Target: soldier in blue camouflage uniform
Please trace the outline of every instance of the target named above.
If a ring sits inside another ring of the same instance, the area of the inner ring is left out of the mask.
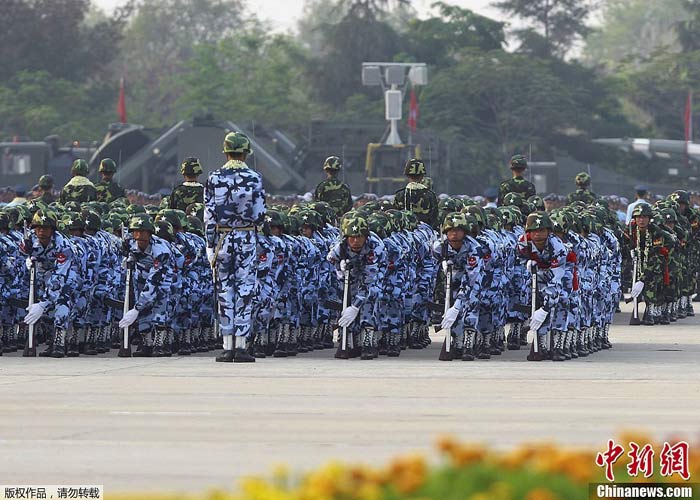
[[[217,170],[211,173],[207,181],[204,196],[205,212],[204,217],[207,245],[207,257],[216,269],[219,323],[224,340],[224,351],[217,361],[228,362],[252,362],[256,359],[246,351],[247,341],[251,328],[252,310],[256,281],[256,224],[262,224],[265,213],[265,193],[260,175],[245,164],[246,157],[252,153],[249,140],[244,134],[233,132],[225,137],[223,151],[227,158],[227,163]],[[236,339],[234,353],[234,335]]]
[[[565,264],[568,251],[562,241],[552,234],[553,223],[546,213],[537,212],[529,215],[525,227],[526,233],[518,242],[519,255],[522,260],[527,262],[531,273],[537,273],[537,309],[530,319],[530,330],[536,333],[534,342],[538,342],[538,353],[534,352],[534,345],[528,357],[528,361],[540,361],[547,358],[548,345],[546,341],[548,332],[552,334],[552,359],[559,361],[565,359],[562,352],[564,339],[563,333],[566,329],[567,309],[560,302],[564,294]]]
[[[169,321],[168,303],[174,279],[175,268],[171,246],[163,239],[155,235],[156,229],[148,214],[137,214],[130,219],[129,228],[132,237],[124,240],[124,266],[128,261],[134,264],[133,282],[136,301],[132,309],[125,313],[119,324],[119,328],[127,328],[137,321],[137,332],[144,336],[134,356],[139,357],[161,357],[165,355],[164,349]]]
[[[350,304],[344,307],[338,323],[341,328],[348,328],[349,346],[353,346],[349,353],[350,358],[360,356],[363,361],[378,358],[378,337],[375,329],[375,308],[382,291],[383,273],[386,268],[386,258],[384,244],[378,236],[370,234],[367,220],[350,212],[342,221],[341,228],[343,239],[332,247],[326,259],[335,266],[337,272],[344,273],[348,268],[350,276]],[[341,346],[335,357],[342,357]]]
[[[451,347],[449,356],[441,355],[441,360],[461,359],[465,361],[473,361],[475,357],[475,346],[479,308],[482,298],[483,261],[480,243],[469,235],[478,232],[478,223],[474,217],[460,212],[447,213],[442,226],[442,231],[445,237],[444,241],[435,241],[432,248],[435,258],[440,261],[444,281],[448,268],[451,269],[450,294],[450,307],[442,318],[441,329],[448,331]],[[444,291],[441,296],[446,297]]]
[[[47,350],[39,355],[61,358],[65,356],[66,334],[70,325],[74,296],[74,292],[78,287],[78,263],[68,239],[58,232],[58,221],[55,213],[50,210],[39,210],[34,215],[31,222],[33,230],[32,234],[24,240],[20,248],[29,266],[30,262],[37,266],[37,301],[27,309],[24,321],[27,325],[37,324],[44,315],[53,316],[53,341]]]

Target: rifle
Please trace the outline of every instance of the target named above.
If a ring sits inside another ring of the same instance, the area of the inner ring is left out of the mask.
[[[532,265],[530,270],[531,272],[531,318],[533,317],[537,309],[537,270],[536,265]],[[533,337],[533,350],[535,354],[539,354],[539,349],[537,335],[537,331],[530,329],[529,333],[532,333]]]
[[[133,300],[133,281],[134,261],[130,259],[130,255],[127,255],[126,264],[125,294],[122,308],[124,316],[130,310]],[[118,354],[118,357],[131,357],[130,337],[130,326],[123,329],[122,345]],[[122,227],[122,237],[125,241],[127,237]]]
[[[29,293],[27,308],[28,309],[36,303],[36,276],[37,270],[36,261],[32,258],[30,258]],[[36,357],[35,334],[35,328],[36,324],[28,325],[27,338],[27,343],[23,352],[23,357]],[[27,240],[30,236],[29,226],[25,224],[24,231],[24,239]]]
[[[446,315],[451,306],[451,293],[453,266],[453,262],[449,260],[446,261],[445,276],[445,295],[444,314]],[[453,357],[451,350],[452,337],[451,328],[446,328],[444,332],[445,337],[439,359],[442,361],[451,361]]]
[[[633,305],[633,310],[631,318],[629,324],[636,326],[641,324],[639,317],[639,306],[638,297],[632,297]],[[636,248],[633,252],[633,266],[632,285],[633,289],[637,281],[637,276],[639,264],[639,252]]]
[[[343,260],[345,268],[343,272],[344,278],[344,285],[343,298],[341,310],[344,310],[347,306],[348,308],[350,287],[350,270],[347,259]],[[342,327],[341,340],[340,345],[336,354],[335,357],[339,359],[349,359],[348,344],[348,327]]]

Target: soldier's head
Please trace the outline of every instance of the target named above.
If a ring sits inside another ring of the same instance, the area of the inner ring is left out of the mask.
[[[193,181],[197,179],[197,177],[203,173],[203,170],[199,159],[195,157],[188,157],[183,160],[181,167],[181,174],[185,179],[189,181]]]
[[[301,209],[297,214],[297,216],[301,222],[301,231],[303,235],[309,238],[313,238],[314,232],[320,229],[321,225],[321,218],[319,214],[315,211],[310,209]]]
[[[277,210],[269,209],[266,214],[265,219],[266,224],[269,225],[271,234],[275,236],[280,236],[284,234],[284,226],[285,226],[282,213]]]
[[[63,218],[64,223],[71,236],[83,236],[85,232],[85,222],[81,216],[81,214],[77,212],[66,212]]]
[[[447,241],[453,246],[461,246],[461,245],[469,230],[469,224],[466,214],[459,212],[451,212],[446,215],[442,225],[442,233],[446,235]]]
[[[117,168],[115,161],[110,158],[104,158],[100,163],[99,168],[99,172],[101,176],[104,181],[111,181],[113,177],[116,172]]]
[[[368,224],[365,218],[357,215],[352,215],[343,219],[341,229],[344,238],[346,238],[348,245],[353,252],[358,253],[362,250],[367,240],[369,233],[369,229]]]
[[[155,231],[154,223],[149,215],[144,213],[140,213],[132,216],[129,222],[129,229],[140,250],[144,252],[149,245],[151,240],[151,237]]]
[[[76,159],[72,164],[71,168],[71,172],[72,176],[87,176],[89,169],[87,162],[83,159]]]
[[[647,229],[648,226],[653,215],[653,211],[650,205],[642,203],[634,207],[633,214],[633,218],[637,227],[641,229]]]
[[[514,176],[522,176],[524,172],[527,168],[527,159],[523,155],[517,154],[511,157],[509,164],[511,170]]]
[[[229,160],[236,160],[245,161],[252,152],[250,141],[248,137],[244,134],[239,132],[230,132],[225,137],[223,145],[223,152]]]
[[[52,192],[54,185],[54,178],[50,175],[42,175],[38,181],[38,185],[42,192]]]
[[[681,214],[686,214],[687,211],[690,204],[690,196],[688,192],[684,190],[678,190],[671,194],[669,198],[679,204],[679,210]]]
[[[337,156],[330,156],[325,159],[323,166],[324,171],[328,178],[335,177],[342,168],[342,164],[340,158]]]
[[[577,187],[581,189],[585,189],[589,187],[590,185],[591,179],[590,175],[586,172],[579,172],[575,177],[575,183]]]
[[[420,182],[426,174],[426,170],[424,162],[422,160],[415,158],[410,158],[406,163],[404,169],[404,173],[410,181],[415,182]]]
[[[552,222],[548,214],[541,212],[535,212],[528,215],[525,228],[528,238],[532,240],[538,247],[545,243],[553,227]]]
[[[55,212],[49,209],[39,209],[33,216],[31,220],[31,226],[42,246],[47,246],[57,229],[58,221]]]
[[[670,229],[674,229],[677,222],[677,216],[675,211],[671,208],[665,208],[660,211],[660,217],[664,225]]]

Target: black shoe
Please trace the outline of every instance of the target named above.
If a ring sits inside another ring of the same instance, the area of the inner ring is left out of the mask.
[[[132,355],[134,357],[151,357],[152,352],[152,348],[151,346],[147,346],[142,342],[137,348]]]
[[[255,362],[255,357],[250,354],[246,349],[240,348],[235,348],[233,360],[236,363],[244,363]]]
[[[90,343],[85,343],[84,345],[84,349],[83,354],[88,355],[97,355],[98,353],[96,349],[94,344]]]
[[[284,358],[288,356],[286,348],[286,343],[278,343],[277,347],[275,349],[272,354],[273,357],[278,358]]]
[[[187,356],[191,355],[192,351],[192,350],[189,344],[185,343],[180,343],[180,348],[178,352],[178,355],[183,356]]]
[[[51,345],[49,345],[46,349],[38,354],[39,357],[51,357],[53,352],[53,346]]]
[[[80,354],[78,345],[76,344],[69,344],[68,346],[67,357],[79,357]]]
[[[466,348],[465,346],[461,359],[464,361],[474,361],[475,357],[473,348]]]
[[[217,362],[225,362],[230,363],[234,361],[234,352],[231,350],[224,350],[221,354],[216,357],[215,360]]]

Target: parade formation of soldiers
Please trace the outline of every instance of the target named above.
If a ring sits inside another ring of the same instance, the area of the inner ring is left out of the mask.
[[[407,160],[404,171],[408,182],[391,200],[371,201],[353,209],[350,188],[337,178],[343,162],[333,155],[322,164],[327,177],[314,191],[313,200],[288,206],[268,203],[261,175],[244,163],[253,150],[245,134],[227,133],[222,147],[227,162],[200,182],[204,170],[198,159],[190,156],[180,164],[184,181],[158,206],[129,204],[124,189],[113,180],[118,165],[108,157],[100,163],[101,182],[95,185],[87,178],[88,166],[84,159],[73,162],[72,177],[55,200],[52,195],[53,179],[46,175],[39,180],[40,196],[26,203],[13,203],[0,210],[0,353],[17,351],[55,358],[96,355],[118,348],[121,355],[161,357],[219,350],[216,362],[254,362],[257,358],[294,356],[316,350],[335,349],[336,359],[398,357],[404,349],[423,349],[431,343],[431,327],[445,334],[439,360],[486,360],[507,350],[530,348],[526,359],[564,361],[611,348],[609,328],[627,289],[627,300],[645,306],[639,322],[645,325],[667,324],[692,315],[700,257],[700,212],[692,206],[687,192],[680,190],[653,204],[637,203],[627,226],[607,202],[590,191],[590,174],[583,172],[576,176],[577,190],[567,198],[568,205],[550,211],[523,175],[528,161],[518,154],[510,160],[513,178],[503,183],[486,208],[467,196],[438,198],[428,185],[425,165],[418,157]]]

